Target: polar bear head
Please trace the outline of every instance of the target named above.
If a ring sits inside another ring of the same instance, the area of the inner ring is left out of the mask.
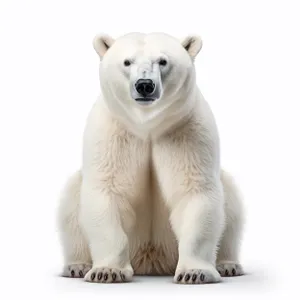
[[[202,46],[201,37],[192,34],[181,40],[163,33],[144,34],[140,33],[131,33],[115,39],[105,34],[98,35],[94,38],[93,45],[100,58],[100,82],[103,98],[111,111],[129,125],[134,131],[144,135],[158,133],[158,127],[162,133],[178,119],[183,117],[191,109],[196,87],[194,64],[194,60]]]

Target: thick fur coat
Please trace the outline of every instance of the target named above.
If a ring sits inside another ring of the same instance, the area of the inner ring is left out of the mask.
[[[203,45],[199,36],[189,36],[181,41],[173,37],[160,33],[147,34],[131,33],[115,40],[108,35],[100,35],[94,38],[94,47],[100,58],[100,76],[101,94],[92,108],[88,118],[84,134],[82,168],[70,178],[62,194],[58,218],[65,264],[63,275],[69,277],[82,277],[89,282],[130,282],[135,274],[174,275],[174,283],[197,284],[219,282],[222,276],[235,276],[244,274],[238,258],[243,225],[243,210],[240,195],[231,177],[221,169],[218,130],[211,110],[197,86],[194,60]],[[137,87],[142,78],[144,83]],[[147,85],[150,81],[154,90]]]

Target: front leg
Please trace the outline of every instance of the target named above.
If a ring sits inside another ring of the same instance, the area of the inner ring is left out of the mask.
[[[173,208],[171,214],[171,223],[178,240],[179,246],[179,259],[174,278],[174,283],[193,284],[197,284],[218,282],[222,279],[215,267],[216,254],[217,250],[217,245],[222,232],[224,216],[222,206],[222,194],[218,185],[213,185],[209,189],[205,188],[198,194],[188,195],[184,196]]]
[[[224,216],[224,200],[220,174],[219,142],[216,127],[209,113],[203,108],[198,111],[183,125],[172,132],[158,139],[154,145],[153,153],[154,159],[154,166],[156,171],[161,192],[170,211],[170,221],[178,242],[179,257],[174,279],[175,283],[202,283],[219,282],[221,278],[215,266],[217,246],[223,230]]]
[[[81,222],[89,244],[93,263],[93,267],[85,276],[85,281],[106,283],[117,282],[127,282],[132,280],[133,270],[130,263],[129,254],[129,248],[128,237],[124,230],[124,225],[121,216],[121,210],[126,216],[126,224],[135,217],[126,211],[120,206],[126,202],[117,195],[105,193],[90,182],[83,182],[82,189]]]
[[[125,129],[124,125],[118,122],[109,112],[100,100],[96,102],[91,112],[86,125],[83,144],[83,156],[80,217],[91,255],[93,265],[91,270],[85,275],[85,280],[91,282],[123,282],[132,280],[133,272],[129,257],[130,249],[129,241],[135,227],[135,204],[143,199],[143,193],[146,180],[146,171],[148,166],[149,144],[137,138]]]

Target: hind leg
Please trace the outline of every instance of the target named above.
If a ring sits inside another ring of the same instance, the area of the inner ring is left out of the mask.
[[[68,181],[61,197],[58,215],[58,223],[60,234],[60,239],[62,247],[64,260],[64,266],[62,276],[67,277],[77,277],[83,278],[87,272],[91,269],[92,262],[88,246],[79,224],[78,218],[81,183],[82,180],[80,171],[77,171]]]
[[[239,253],[242,235],[243,226],[244,220],[243,209],[240,196],[238,194],[238,190],[234,183],[232,178],[224,172],[222,172],[222,177],[221,179],[223,184],[225,200],[225,206],[226,224],[224,232],[220,242],[218,254],[217,259],[217,269],[221,276],[229,277],[230,276],[238,276],[244,274],[243,269],[239,261]]]

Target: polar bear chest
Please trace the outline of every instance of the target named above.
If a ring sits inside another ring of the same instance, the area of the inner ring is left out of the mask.
[[[121,213],[124,229],[128,236],[131,261],[136,274],[174,274],[178,258],[177,243],[169,222],[170,211],[167,208],[158,181],[157,171],[154,166],[153,159],[153,143],[149,140],[145,141],[140,139],[127,131],[119,122],[112,122],[105,139],[98,143],[101,147],[92,157],[100,157],[100,162],[97,161],[99,179],[110,193],[121,195],[123,199],[120,204]]]
[[[148,179],[144,186],[148,187],[143,191],[145,192],[142,198],[135,208],[135,217],[136,215],[135,225],[133,231],[130,235],[130,252],[132,264],[136,274],[174,274],[178,259],[178,250],[177,242],[169,221],[170,211],[166,206],[159,187],[154,170],[151,167],[151,156],[150,158],[148,168],[146,171],[148,175],[143,177]]]

